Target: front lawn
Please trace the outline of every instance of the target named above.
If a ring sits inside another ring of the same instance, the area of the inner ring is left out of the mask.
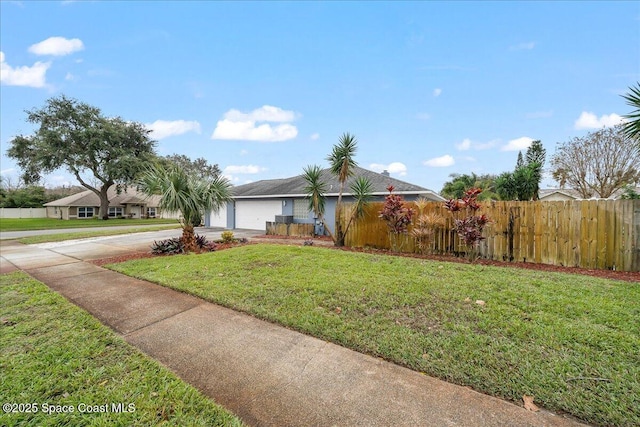
[[[0,275],[0,394],[4,408],[0,415],[1,426],[134,426],[241,426],[242,422],[169,371],[131,346],[91,316],[22,272]],[[73,413],[43,413],[52,410],[69,410],[73,408]],[[30,410],[35,413],[12,412]]]
[[[640,424],[640,285],[576,275],[433,261],[349,252],[313,247],[274,245],[249,245],[243,247],[201,255],[190,255],[138,260],[109,266],[115,270],[197,295],[208,300],[264,318],[359,351],[381,357],[454,383],[470,386],[479,391],[517,402],[525,395],[535,396],[535,403],[551,410],[569,413],[585,421],[601,425],[631,426]]]
[[[0,231],[14,231],[37,230],[77,228],[123,226],[123,225],[132,226],[170,224],[176,224],[179,222],[175,219],[115,219],[103,220],[95,218],[85,219],[77,219],[63,220],[52,218],[2,218],[0,221]]]

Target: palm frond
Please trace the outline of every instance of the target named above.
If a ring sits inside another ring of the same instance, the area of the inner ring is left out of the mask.
[[[343,183],[353,174],[353,170],[357,165],[354,158],[357,150],[357,140],[355,136],[347,132],[346,131],[339,139],[338,143],[333,146],[331,154],[327,158],[330,164],[330,169],[333,174],[338,177],[338,180]]]
[[[354,215],[356,219],[362,216],[365,207],[372,197],[373,187],[371,183],[367,178],[360,176],[354,181],[350,187],[353,196],[355,201],[354,205],[355,209]]]
[[[307,184],[303,189],[309,202],[309,210],[312,211],[317,218],[322,217],[325,211],[325,194],[327,191],[327,185],[322,179],[322,170],[320,166],[316,165],[309,165],[303,169],[303,177]]]
[[[167,169],[155,164],[143,173],[138,183],[139,190],[148,196],[155,195],[160,195],[159,208],[171,212],[181,212],[185,225],[193,225],[206,209],[216,211],[223,207],[225,203],[231,199],[231,186],[227,179],[219,176],[209,180],[201,180],[189,175],[182,167],[174,166]]]
[[[628,93],[621,96],[627,101],[627,105],[636,108],[630,113],[622,117],[628,120],[624,123],[623,128],[625,134],[628,138],[632,138],[640,140],[640,83],[637,83],[637,87],[631,86]]]

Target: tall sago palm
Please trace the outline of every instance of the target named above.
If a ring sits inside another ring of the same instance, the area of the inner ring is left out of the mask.
[[[160,209],[171,212],[181,212],[182,239],[186,252],[197,251],[194,228],[202,217],[203,212],[207,210],[216,212],[223,208],[227,201],[231,200],[231,185],[226,178],[218,176],[205,180],[190,175],[177,165],[167,169],[160,166],[152,166],[143,174],[138,183],[138,189],[148,196],[157,195],[161,196],[159,204]]]
[[[371,183],[367,178],[360,176],[354,181],[350,187],[351,193],[354,199],[354,201],[348,223],[344,230],[343,240],[346,236],[348,231],[354,220],[361,218],[364,214],[364,210],[372,196],[373,188]]]
[[[345,185],[349,177],[353,175],[353,169],[358,166],[354,159],[355,154],[357,150],[357,141],[354,135],[346,132],[339,139],[338,143],[334,145],[331,153],[327,158],[330,164],[330,171],[337,177],[340,184],[338,198],[336,206],[335,242],[336,246],[344,246],[345,233],[342,229],[341,220],[342,197]]]
[[[325,194],[327,190],[327,185],[322,179],[322,170],[320,166],[316,165],[309,165],[303,169],[303,177],[307,184],[303,189],[309,201],[309,210],[313,212],[315,216],[322,224],[333,240],[333,235],[330,229],[326,225],[324,218],[325,206]]]

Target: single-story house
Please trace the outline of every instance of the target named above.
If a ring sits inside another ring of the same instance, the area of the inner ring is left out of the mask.
[[[577,190],[571,189],[564,189],[562,188],[558,189],[539,189],[539,201],[558,201],[579,200],[583,200],[583,198]],[[621,198],[624,193],[624,189],[619,189],[614,192],[608,199],[616,200]],[[640,193],[640,187],[635,187],[633,188],[636,193]],[[596,199],[599,197],[595,196],[588,199]]]
[[[274,222],[277,216],[286,216],[294,223],[315,223],[314,213],[309,210],[309,202],[304,191],[306,182],[301,174],[292,178],[264,180],[233,187],[233,200],[218,212],[206,212],[205,217],[205,226],[232,229],[266,230],[266,222]],[[387,187],[392,184],[395,188],[394,193],[401,195],[409,202],[421,197],[435,201],[446,201],[443,197],[431,190],[390,177],[387,172],[379,173],[356,167],[353,176],[347,181],[343,195],[343,200],[346,204],[353,200],[349,188],[354,179],[361,176],[368,178],[372,184],[373,194],[372,201],[383,201],[388,192]],[[327,185],[325,209],[325,222],[331,228],[335,222],[335,210],[339,189],[339,181],[326,168],[322,173],[322,178]]]
[[[582,199],[578,191],[571,189],[539,189],[539,201],[564,201]]]
[[[115,185],[110,187],[107,194],[110,200],[108,214],[109,218],[153,218],[160,217],[161,213],[158,207],[161,196],[153,196],[149,197],[137,191],[134,187],[123,188],[119,194]],[[44,204],[48,218],[69,219],[87,219],[99,216],[100,202],[99,197],[92,190],[88,190]]]

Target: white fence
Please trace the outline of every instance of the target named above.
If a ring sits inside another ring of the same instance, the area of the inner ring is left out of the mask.
[[[0,208],[0,218],[46,218],[46,208]]]

